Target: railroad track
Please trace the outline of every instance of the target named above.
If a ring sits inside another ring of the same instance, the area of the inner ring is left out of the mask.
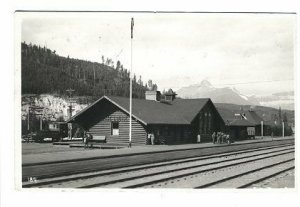
[[[67,176],[55,177],[38,180],[36,183],[23,182],[23,187],[27,188],[31,187],[50,188],[93,188],[97,187],[116,188],[140,188],[159,187],[174,188],[185,187],[189,188],[224,187],[235,187],[233,188],[247,187],[258,181],[271,176],[294,168],[294,144],[285,144],[280,146],[264,147],[214,155],[180,159],[170,161],[126,167],[87,173],[75,174]]]
[[[224,145],[220,145],[204,148],[177,149],[173,150],[169,148],[164,151],[158,151],[141,153],[131,153],[123,155],[118,155],[94,157],[86,159],[85,158],[76,160],[61,160],[43,163],[44,162],[28,164],[22,164],[22,181],[27,181],[28,178],[33,177],[39,179],[54,178],[64,176],[101,171],[139,165],[156,163],[188,158],[192,158],[202,156],[216,155],[218,154],[234,152],[243,150],[256,149],[266,147],[277,146],[287,144],[294,144],[294,140],[280,140],[276,141],[273,141],[257,143],[247,143],[244,145],[240,144]]]

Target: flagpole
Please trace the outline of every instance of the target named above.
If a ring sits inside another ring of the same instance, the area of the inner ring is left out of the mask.
[[[132,64],[133,50],[132,46],[133,40],[133,31],[134,21],[132,17],[131,19],[131,60],[130,77],[130,104],[129,109],[130,107],[129,116],[129,120],[130,118],[129,123],[129,148],[131,148],[132,134]]]

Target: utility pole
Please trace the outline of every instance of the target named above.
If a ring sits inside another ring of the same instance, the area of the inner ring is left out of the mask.
[[[40,130],[44,129],[43,128],[42,119],[42,115],[40,115]]]
[[[30,127],[30,106],[28,106],[27,120],[27,129],[29,133]]]
[[[263,121],[261,121],[261,136],[263,139]]]
[[[285,124],[286,123],[282,122],[282,137],[284,137],[284,130]]]
[[[94,88],[95,86],[95,65],[94,67],[95,63],[93,63],[93,70],[94,84]]]
[[[129,118],[130,118],[129,123],[129,146],[127,147],[131,148],[132,132],[132,68],[133,52],[133,46],[132,48],[133,40],[133,34],[134,20],[135,19],[131,18],[131,60],[130,77],[130,98],[129,96],[130,101],[130,105],[129,109],[130,107]]]
[[[68,113],[68,118],[70,119],[72,116],[72,109],[73,111],[72,105],[72,101],[71,99],[73,95],[73,92],[76,90],[72,89],[68,89],[66,90],[68,93],[69,100]],[[68,123],[68,138],[71,139],[72,139],[72,123]]]

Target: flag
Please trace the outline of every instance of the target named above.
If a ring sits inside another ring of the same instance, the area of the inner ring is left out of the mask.
[[[131,18],[131,39],[133,39],[133,30],[134,24],[134,20],[135,19]]]

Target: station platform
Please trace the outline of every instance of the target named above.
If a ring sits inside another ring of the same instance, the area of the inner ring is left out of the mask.
[[[70,150],[69,146],[58,146],[60,147],[64,147],[67,149],[62,151],[46,152],[26,154],[22,154],[22,166],[26,166],[46,164],[55,163],[61,163],[65,162],[74,161],[93,159],[100,159],[116,157],[135,155],[151,153],[163,152],[180,150],[189,149],[197,149],[206,148],[223,147],[227,145],[227,144],[200,143],[199,143],[193,144],[167,145],[142,145],[136,146],[134,145],[130,148],[126,147],[124,148],[110,149],[88,148],[86,149],[82,148],[75,150]],[[257,138],[252,140],[236,141],[230,145],[243,145],[248,143],[263,142],[272,142],[277,140],[281,140],[294,139],[293,135],[292,137],[287,137],[273,138],[269,137]]]

